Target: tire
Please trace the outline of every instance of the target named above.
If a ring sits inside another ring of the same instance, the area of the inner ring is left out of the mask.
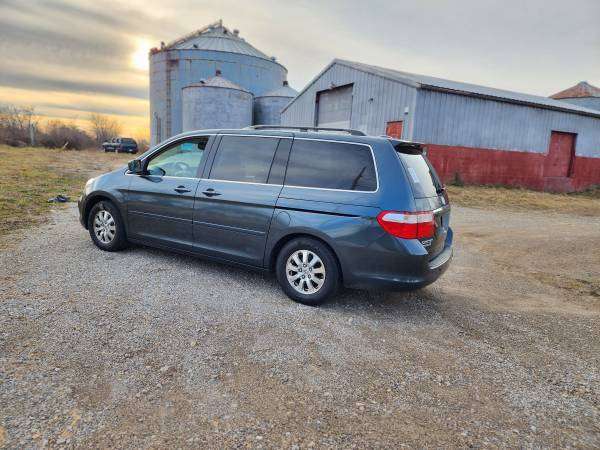
[[[297,302],[311,306],[317,306],[334,296],[340,285],[340,271],[336,257],[327,245],[318,240],[306,237],[293,239],[289,242],[279,251],[276,261],[276,273],[278,282],[288,297]],[[302,267],[298,266],[298,262],[302,262]]]
[[[127,247],[127,241],[125,229],[121,216],[116,206],[109,201],[101,200],[92,207],[88,215],[87,223],[90,236],[94,244],[103,251],[118,251]],[[96,218],[99,218],[96,224]]]

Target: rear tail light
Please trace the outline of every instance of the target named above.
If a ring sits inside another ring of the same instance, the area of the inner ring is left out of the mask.
[[[377,221],[384,230],[390,234],[397,237],[407,239],[420,239],[433,238],[435,231],[435,225],[433,211],[419,212],[409,212],[387,211],[382,211],[377,217]]]

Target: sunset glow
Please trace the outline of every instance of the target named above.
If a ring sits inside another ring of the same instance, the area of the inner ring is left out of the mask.
[[[147,71],[149,66],[148,53],[152,45],[149,40],[145,39],[138,39],[136,44],[136,48],[135,52],[131,56],[131,64],[133,68],[143,71]]]

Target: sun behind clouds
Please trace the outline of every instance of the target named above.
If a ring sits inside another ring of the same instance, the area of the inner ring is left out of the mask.
[[[147,71],[149,66],[148,52],[152,46],[151,42],[147,39],[143,38],[136,38],[136,44],[135,51],[131,55],[130,63],[133,68],[143,71]]]

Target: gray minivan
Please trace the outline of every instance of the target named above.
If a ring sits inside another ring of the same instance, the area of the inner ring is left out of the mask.
[[[129,242],[157,247],[275,272],[282,288],[289,297],[304,304],[316,305],[331,297],[341,285],[353,288],[380,289],[418,288],[434,282],[447,268],[452,256],[452,231],[449,225],[450,207],[445,190],[419,144],[385,137],[375,137],[351,130],[324,131],[310,128],[256,127],[242,130],[204,130],[177,135],[144,153],[125,167],[89,180],[79,201],[80,220],[99,249],[110,251],[122,250]]]

